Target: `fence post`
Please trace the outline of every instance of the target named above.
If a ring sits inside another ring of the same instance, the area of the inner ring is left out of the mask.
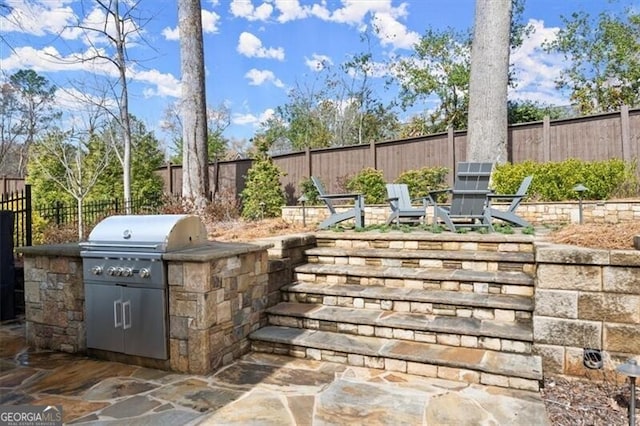
[[[172,169],[172,164],[170,160],[167,164],[167,168],[168,178],[167,180],[169,189],[169,194],[173,194],[174,185]]]
[[[453,185],[454,181],[456,162],[455,135],[453,126],[449,125],[447,129],[447,147],[448,151],[447,166],[451,172],[447,176],[449,186]]]
[[[629,105],[622,105],[620,113],[621,133],[621,141],[622,159],[626,162],[633,160],[632,159],[630,136]]]
[[[543,118],[543,156],[544,162],[550,162],[550,118],[547,114]]]
[[[54,205],[54,214],[56,226],[61,224],[61,216],[62,202],[59,200],[57,200]]]
[[[25,214],[24,218],[25,224],[25,246],[32,246],[32,211],[32,206],[31,185],[26,183],[24,191],[24,201],[25,205],[24,208]]]
[[[370,143],[370,156],[373,170],[377,170],[377,154],[375,142],[373,139]]]
[[[312,175],[313,170],[311,156],[310,148],[306,146],[305,153],[305,159],[307,175],[310,178]]]
[[[114,207],[115,213],[119,213],[119,200],[120,199],[116,198],[114,200]]]

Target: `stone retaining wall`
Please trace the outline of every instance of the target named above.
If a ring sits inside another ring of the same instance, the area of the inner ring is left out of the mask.
[[[556,203],[521,203],[516,213],[534,225],[542,225],[579,223],[579,204],[575,202],[560,202]],[[584,201],[583,206],[583,223],[620,223],[634,221],[640,221],[640,199],[631,201],[612,201],[602,202]],[[385,205],[371,205],[365,207],[365,224],[384,224],[390,212],[389,207]],[[329,213],[325,206],[306,206],[305,211],[305,219],[308,224],[316,224],[328,217]],[[289,223],[296,223],[301,224],[303,220],[303,210],[301,206],[287,206],[282,208],[282,219]],[[427,220],[431,222],[433,215],[433,207],[427,207]],[[495,203],[496,208],[504,209],[507,205]],[[338,212],[348,209],[338,207]]]
[[[630,250],[600,250],[558,245],[536,244],[537,275],[535,309],[533,321],[534,331],[534,351],[542,356],[545,373],[558,373],[575,376],[593,376],[602,378],[601,371],[587,369],[583,364],[584,348],[600,349],[603,356],[605,371],[633,356],[640,357],[640,251]]]

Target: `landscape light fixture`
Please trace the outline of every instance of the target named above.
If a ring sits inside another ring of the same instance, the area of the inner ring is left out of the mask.
[[[302,205],[302,218],[303,226],[306,227],[306,209],[305,205],[308,200],[309,200],[307,196],[303,193],[298,199],[297,201]]]
[[[578,184],[572,188],[578,194],[579,206],[579,224],[583,224],[583,206],[582,204],[583,194],[585,192],[589,189],[582,184]]]
[[[628,376],[630,380],[630,394],[629,411],[628,415],[629,419],[629,426],[635,426],[635,413],[636,409],[635,398],[635,394],[636,378],[640,376],[640,367],[635,359],[632,358],[617,367],[617,371],[622,374]]]

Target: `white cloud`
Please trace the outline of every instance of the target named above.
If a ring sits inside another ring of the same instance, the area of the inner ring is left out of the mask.
[[[230,11],[233,16],[246,19],[250,21],[265,21],[270,17],[273,11],[273,6],[267,2],[263,2],[259,7],[254,7],[251,0],[232,0],[230,6]]]
[[[268,108],[259,115],[257,116],[253,114],[249,113],[243,114],[237,113],[232,115],[232,123],[236,125],[252,125],[256,127],[262,123],[266,122],[269,119],[274,116],[275,112],[272,108]]]
[[[522,46],[511,53],[510,60],[515,70],[518,87],[510,90],[510,97],[514,99],[530,100],[548,103],[563,104],[569,100],[556,90],[555,82],[565,65],[565,61],[560,54],[551,54],[544,51],[541,46],[546,41],[552,41],[556,36],[559,29],[554,27],[545,27],[543,21],[531,19],[528,23],[534,27],[534,32],[524,40]]]
[[[237,49],[238,52],[245,56],[250,57],[267,58],[271,59],[284,60],[284,49],[280,47],[278,48],[267,48],[263,47],[262,42],[259,38],[252,34],[247,32],[240,33]]]
[[[78,71],[85,71],[107,75],[115,75],[116,71],[112,64],[104,59],[95,58],[97,54],[105,55],[104,50],[99,50],[89,49],[81,53],[73,53],[64,57],[55,47],[49,46],[39,50],[28,46],[14,49],[12,55],[2,59],[2,66],[4,70],[31,69],[37,72],[55,72]]]
[[[220,15],[212,11],[202,9],[201,14],[203,33],[208,34],[214,34],[219,32],[218,24],[220,20]],[[166,40],[174,41],[179,40],[179,27],[171,28],[172,27],[167,27],[162,30],[161,34],[165,37]]]
[[[167,27],[162,30],[161,34],[165,37],[166,40],[174,41],[179,40],[179,28],[177,27],[173,28]]]
[[[201,12],[202,16],[202,22],[203,32],[206,34],[211,34],[218,33],[219,29],[218,24],[220,20],[220,15],[212,11],[204,10],[204,8]]]
[[[47,1],[25,0],[5,0],[5,5],[11,8],[10,13],[0,16],[0,27],[4,33],[16,32],[38,36],[42,36],[48,34],[58,34],[67,26],[74,24],[77,20],[71,7],[67,5],[70,1],[57,1],[53,0]]]
[[[333,65],[331,58],[325,55],[316,54],[314,53],[311,58],[305,58],[305,64],[310,70],[315,71],[321,71],[327,66]]]
[[[156,96],[165,97],[165,96],[172,97],[180,97],[181,93],[180,85],[180,81],[170,73],[162,73],[159,71],[154,69],[152,70],[148,70],[132,73],[131,78],[136,81],[151,85],[155,87],[151,92],[148,88],[144,91],[146,97]]]
[[[301,6],[298,0],[276,0],[274,1],[276,9],[281,13],[277,18],[278,22],[284,23],[293,20],[299,19],[303,19],[311,15],[312,11],[311,7],[307,6]]]
[[[412,49],[415,44],[419,42],[420,36],[417,32],[409,31],[407,27],[390,14],[381,12],[374,15],[373,24],[377,30],[375,34],[379,37],[382,46],[390,45],[394,48]]]
[[[249,81],[250,85],[258,86],[262,85],[267,82],[272,82],[276,87],[283,88],[284,86],[281,80],[277,79],[272,71],[268,70],[260,70],[253,68],[246,73],[245,76]]]

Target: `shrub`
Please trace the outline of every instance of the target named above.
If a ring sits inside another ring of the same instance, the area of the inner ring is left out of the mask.
[[[407,184],[409,191],[411,197],[415,199],[425,197],[431,191],[447,188],[445,180],[448,170],[446,167],[424,167],[417,170],[409,170],[404,172],[396,179],[395,183],[400,183]]]
[[[311,180],[311,178],[305,178],[300,182],[300,186],[302,190],[302,194],[306,195],[307,199],[308,199],[307,204],[310,205],[317,205],[322,204],[319,198],[319,194],[315,186]]]
[[[382,204],[386,202],[387,195],[386,192],[385,180],[382,171],[371,168],[365,168],[360,171],[347,182],[347,189],[353,192],[362,193],[365,197],[365,204]]]
[[[242,211],[242,217],[248,219],[260,219],[264,217],[281,217],[281,208],[285,203],[285,196],[280,182],[280,178],[284,173],[275,165],[269,157],[255,160],[248,172],[246,178],[246,185],[241,195],[243,204]]]
[[[536,163],[530,161],[514,164],[506,164],[498,165],[492,176],[492,185],[495,192],[503,194],[511,194],[516,192],[522,180],[528,175],[535,176],[528,192],[528,198],[543,201],[557,201],[574,200],[578,198],[578,194],[573,188],[578,184],[582,184],[589,189],[582,195],[583,199],[600,200],[609,199],[613,197],[634,196],[638,195],[638,182],[635,171],[637,166],[635,162],[627,163],[619,159],[590,162],[574,159],[570,159],[560,162]]]

